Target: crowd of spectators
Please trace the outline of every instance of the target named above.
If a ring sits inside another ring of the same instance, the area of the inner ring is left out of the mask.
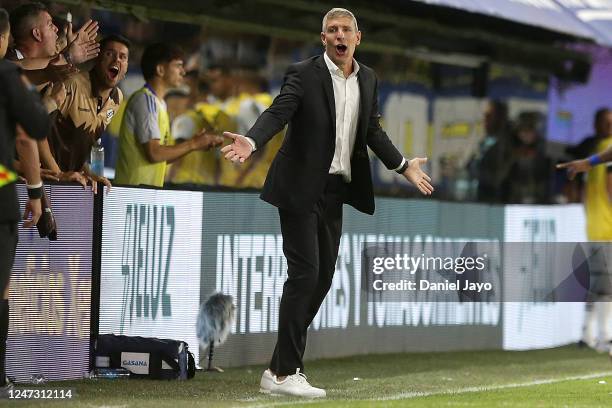
[[[10,273],[17,246],[17,220],[24,218],[23,227],[37,226],[41,238],[58,239],[50,201],[45,196],[43,181],[74,182],[97,193],[100,183],[110,190],[112,181],[88,162],[93,148],[98,148],[104,135],[114,136],[117,150],[115,182],[127,185],[149,185],[161,187],[167,182],[260,188],[263,183],[267,169],[282,139],[282,134],[266,147],[258,150],[248,165],[241,169],[220,158],[217,147],[222,144],[221,131],[246,132],[272,100],[261,77],[252,69],[227,63],[208,66],[206,71],[185,67],[191,63],[181,49],[173,44],[156,42],[146,46],[138,64],[145,82],[138,90],[125,96],[118,85],[125,78],[129,68],[132,44],[125,36],[114,34],[102,36],[98,21],[87,20],[77,29],[73,27],[71,15],[60,18],[42,3],[30,2],[17,5],[8,12],[0,8],[0,125],[0,235],[0,394],[5,395],[12,385],[3,373],[9,315],[8,293]],[[19,215],[15,183],[20,179],[26,184],[29,198],[23,216]]]
[[[481,202],[496,203],[544,204],[552,202],[554,173],[553,161],[547,156],[544,134],[544,116],[537,112],[521,112],[515,120],[510,120],[507,105],[503,102],[495,100],[489,102],[484,114],[484,136],[467,167],[471,189],[467,198]]]

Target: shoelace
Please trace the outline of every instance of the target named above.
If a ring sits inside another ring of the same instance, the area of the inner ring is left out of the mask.
[[[296,369],[296,374],[292,375],[287,378],[291,379],[294,382],[302,384],[310,385],[307,380],[307,376],[303,373],[300,373],[300,368]]]

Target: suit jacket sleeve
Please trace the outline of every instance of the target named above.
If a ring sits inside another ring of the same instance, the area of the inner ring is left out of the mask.
[[[374,92],[370,117],[367,132],[367,144],[388,169],[395,169],[399,167],[403,159],[403,155],[398,150],[392,143],[385,131],[381,128],[380,123],[381,114],[379,113],[378,100],[378,84],[377,79],[375,76]]]
[[[271,138],[282,130],[292,117],[300,105],[301,99],[304,94],[300,75],[295,65],[291,65],[287,70],[282,87],[279,94],[274,100],[271,106],[262,113],[253,126],[246,135],[254,140],[258,149],[267,143]]]

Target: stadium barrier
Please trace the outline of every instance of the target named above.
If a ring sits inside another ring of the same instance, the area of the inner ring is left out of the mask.
[[[215,363],[223,367],[265,363],[270,356],[276,336],[279,302],[286,269],[276,209],[259,200],[257,193],[171,190],[114,186],[109,194],[95,196],[78,186],[58,184],[47,188],[58,223],[59,241],[53,242],[38,238],[35,230],[20,229],[18,253],[11,283],[11,322],[9,331],[7,373],[19,381],[29,381],[34,374],[53,380],[82,378],[89,371],[91,345],[98,333],[150,336],[185,340],[201,361],[194,328],[200,302],[217,290],[233,296],[237,307],[236,320],[227,343],[215,350]],[[378,197],[376,216],[366,216],[345,205],[343,233],[333,286],[309,331],[307,359],[391,352],[545,348],[578,340],[583,310],[582,303],[486,302],[376,302],[362,290],[362,243],[375,241],[460,239],[497,241],[585,242],[583,208],[578,205],[554,206],[498,206]],[[516,283],[515,266],[507,261],[499,268],[504,285]],[[25,202],[25,189],[19,185],[20,202]]]

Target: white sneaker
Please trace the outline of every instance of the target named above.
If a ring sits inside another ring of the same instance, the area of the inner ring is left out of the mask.
[[[263,374],[260,381],[260,393],[266,394],[270,394],[276,377],[274,376],[270,370],[271,369],[266,369]]]
[[[610,353],[611,349],[610,348],[610,342],[602,341],[600,340],[595,344],[593,348],[599,353]]]
[[[306,376],[302,373],[300,373],[300,369],[298,368],[295,374],[287,376],[283,381],[278,381],[276,376],[273,377],[273,384],[270,393],[273,395],[286,395],[310,398],[322,398],[326,397],[326,391],[323,389],[314,387],[309,384]]]

